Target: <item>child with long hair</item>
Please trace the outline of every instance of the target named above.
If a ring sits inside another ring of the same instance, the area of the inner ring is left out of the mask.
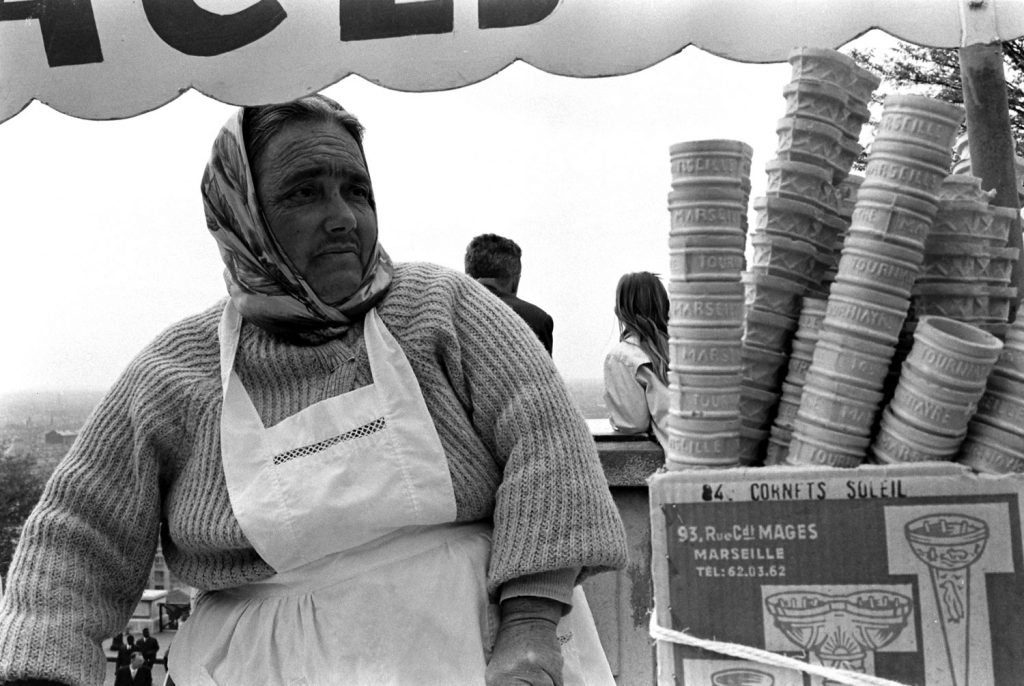
[[[662,446],[666,445],[669,402],[667,325],[669,305],[666,289],[657,275],[649,272],[637,272],[624,274],[617,284],[615,298],[615,313],[619,321],[620,341],[607,352],[604,362],[605,401],[613,428],[629,434],[651,432]]]

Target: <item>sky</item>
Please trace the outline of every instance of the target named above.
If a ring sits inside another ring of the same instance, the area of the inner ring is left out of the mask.
[[[754,148],[751,198],[764,194],[764,164],[775,155],[777,120],[784,115],[783,87],[790,79],[789,64],[757,65],[727,61],[691,47],[650,68],[631,75],[593,79],[552,76],[520,62],[479,84],[440,93],[394,92],[352,76],[324,91],[358,116],[366,127],[365,147],[377,199],[380,240],[395,261],[429,261],[460,270],[465,247],[473,236],[491,231],[514,239],[524,249],[520,296],[546,309],[554,318],[554,360],[565,379],[600,378],[604,350],[618,339],[612,307],[615,283],[626,272],[645,270],[667,275],[669,145],[683,141],[710,138],[742,139]],[[0,393],[36,389],[106,389],[141,348],[167,326],[214,303],[225,294],[220,257],[205,225],[198,185],[215,135],[234,108],[191,91],[160,109],[122,121],[79,121],[36,102],[0,126],[0,222],[4,235],[0,284],[4,323],[0,343]]]

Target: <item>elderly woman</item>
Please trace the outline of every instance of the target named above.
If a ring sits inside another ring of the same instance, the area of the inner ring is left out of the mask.
[[[624,535],[585,424],[541,345],[519,317],[469,277],[429,264],[392,264],[378,239],[375,203],[357,121],[334,102],[316,95],[295,102],[241,110],[219,132],[202,183],[208,226],[224,258],[229,299],[166,330],[138,356],[108,393],[53,476],[23,532],[0,611],[0,680],[39,679],[78,686],[102,683],[105,666],[99,642],[126,623],[145,585],[158,535],[168,564],[179,578],[200,590],[195,609],[172,643],[170,674],[176,684],[565,684],[611,680],[577,584],[583,576],[625,563]]]

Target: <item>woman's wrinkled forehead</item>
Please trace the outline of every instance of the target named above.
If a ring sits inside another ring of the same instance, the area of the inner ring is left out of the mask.
[[[363,128],[357,118],[331,99],[318,95],[313,95],[289,102],[255,107],[244,108],[242,112],[242,130],[250,161],[254,161],[262,155],[270,140],[286,127],[300,121],[323,121],[334,122],[353,136],[361,150]]]
[[[370,179],[360,147],[351,134],[338,123],[330,121],[297,120],[282,126],[269,140],[261,155],[253,161],[253,171],[258,187],[265,184],[279,186],[317,176],[328,176],[369,184]]]

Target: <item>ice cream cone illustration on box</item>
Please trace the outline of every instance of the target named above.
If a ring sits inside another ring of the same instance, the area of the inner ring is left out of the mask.
[[[886,507],[885,511],[890,574],[915,574],[918,578],[921,632],[926,668],[925,682],[930,686],[987,686],[993,683],[992,637],[987,600],[986,574],[996,572],[1012,572],[1014,567],[1011,553],[1009,516],[1005,503]]]
[[[914,554],[929,567],[932,594],[940,616],[940,622],[953,683],[957,686],[967,686],[970,661],[969,647],[970,637],[971,568],[981,557],[989,537],[988,526],[983,520],[963,514],[937,514],[920,517],[906,524],[905,535]]]
[[[709,659],[703,658],[683,659],[681,683],[687,686],[805,686],[803,675],[794,670],[749,660],[735,659]]]
[[[759,669],[745,668],[730,668],[713,673],[711,677],[711,682],[712,686],[774,686],[775,681],[773,676]]]
[[[791,643],[804,650],[810,663],[840,669],[859,672],[873,672],[873,653],[885,647],[896,639],[906,626],[913,607],[911,598],[904,594],[882,588],[866,588],[850,592],[797,589],[771,593],[764,598],[765,606],[775,625]]]

